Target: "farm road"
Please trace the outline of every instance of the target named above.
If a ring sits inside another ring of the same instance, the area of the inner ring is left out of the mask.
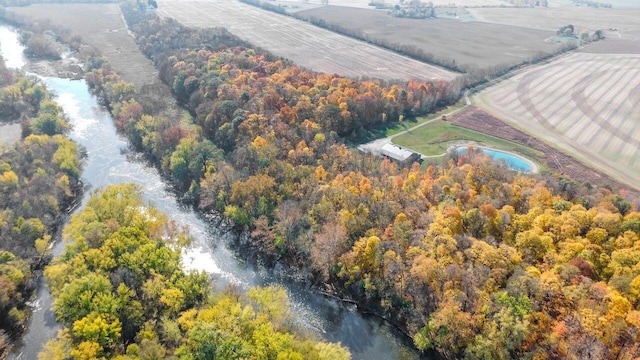
[[[224,27],[237,36],[278,56],[290,59],[298,65],[318,72],[333,73],[353,78],[369,77],[387,80],[407,80],[411,79],[428,80],[453,80],[458,74],[402,56],[390,51],[326,30],[296,19],[271,12],[235,1],[223,0],[204,1],[196,0],[183,1],[173,0],[160,0],[157,12],[160,16],[172,17],[187,26],[202,27]]]
[[[440,116],[431,120],[416,125],[400,132],[384,138],[374,140],[368,143],[362,144],[358,146],[358,150],[376,155],[380,155],[382,147],[387,144],[392,143],[392,139],[407,133],[434,122],[435,121],[440,119]],[[443,115],[444,116],[449,117],[458,113],[462,111],[471,105],[471,102],[469,98],[469,89],[465,93],[465,99],[466,103],[464,107],[459,108]],[[445,154],[430,155],[420,154],[422,158],[439,157],[445,155]]]

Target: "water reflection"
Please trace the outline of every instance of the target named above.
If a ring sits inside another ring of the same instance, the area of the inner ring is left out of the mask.
[[[12,69],[20,69],[24,67],[26,63],[25,57],[23,51],[24,47],[20,44],[18,36],[15,30],[7,26],[0,26],[0,50],[4,58],[6,67]]]

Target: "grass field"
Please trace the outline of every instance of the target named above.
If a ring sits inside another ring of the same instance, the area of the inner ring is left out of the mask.
[[[640,104],[640,55],[627,55],[574,53],[544,65],[533,67],[481,93],[474,99],[488,111],[513,125],[558,147],[584,161],[594,165],[606,173],[634,187],[640,185],[640,113],[637,109]]]
[[[454,125],[449,122],[439,120],[411,131],[394,138],[393,143],[416,151],[428,156],[443,155],[450,146],[469,143],[473,143],[501,150],[517,153],[539,162],[543,158],[540,152],[516,143]]]
[[[557,49],[558,45],[544,41],[555,35],[555,31],[533,29],[507,25],[462,21],[451,19],[416,19],[398,18],[387,15],[386,11],[326,6],[296,13],[302,16],[318,18],[346,29],[360,31],[368,38],[389,43],[415,47],[442,59],[454,59],[457,65],[465,68],[489,68],[499,65],[510,65],[520,63],[540,52],[551,52]]]
[[[206,27],[226,27],[230,32],[251,43],[275,54],[289,59],[301,66],[318,72],[335,73],[352,78],[372,77],[390,80],[402,80],[415,79],[428,80],[435,79],[452,80],[457,74],[438,67],[422,63],[366,43],[342,36],[298,20],[235,1],[216,0],[212,1],[192,1],[160,0],[157,12],[164,16],[173,17],[187,26]]]

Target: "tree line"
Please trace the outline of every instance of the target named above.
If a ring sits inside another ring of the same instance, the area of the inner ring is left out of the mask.
[[[348,28],[315,16],[308,16],[298,13],[290,13],[280,7],[258,0],[240,0],[241,2],[302,20],[337,33],[370,43],[414,59],[445,68],[462,74],[454,81],[456,88],[472,88],[486,83],[491,79],[504,75],[523,66],[539,63],[560,54],[576,49],[578,45],[576,42],[568,42],[553,51],[544,52],[540,51],[523,60],[521,63],[509,65],[505,64],[479,69],[475,67],[458,64],[454,58],[442,57],[427,51],[417,46],[404,44],[374,37],[358,29]],[[545,6],[531,0],[525,6]]]

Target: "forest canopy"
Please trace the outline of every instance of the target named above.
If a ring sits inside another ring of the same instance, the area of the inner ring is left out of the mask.
[[[341,295],[353,297],[362,306],[406,328],[419,350],[435,349],[446,358],[579,358],[590,352],[606,358],[632,358],[640,355],[638,286],[640,282],[639,253],[640,220],[637,198],[630,194],[583,185],[554,174],[536,176],[516,173],[471,149],[441,165],[404,167],[357,152],[345,145],[350,137],[375,125],[430,110],[449,101],[456,91],[444,82],[391,85],[305,71],[241,42],[223,30],[189,30],[170,20],[150,18],[124,10],[142,50],[155,61],[162,78],[193,117],[193,123],[153,113],[136,91],[113,92],[115,88],[128,89],[103,59],[95,61],[87,76],[88,83],[108,102],[118,126],[143,151],[204,211],[220,212],[252,237],[243,245],[270,263],[281,262]]]
[[[194,271],[186,272],[182,269],[180,245],[187,236],[155,208],[143,201],[139,189],[132,183],[111,186],[94,192],[83,211],[73,217],[63,233],[68,242],[63,254],[45,269],[45,274],[55,300],[54,309],[57,318],[65,327],[40,355],[39,359],[94,359],[98,358],[141,359],[173,358],[180,359],[315,359],[319,360],[350,359],[350,353],[338,344],[321,343],[306,339],[291,332],[286,291],[282,287],[253,288],[244,295],[232,288],[224,292],[213,293],[207,273]]]

